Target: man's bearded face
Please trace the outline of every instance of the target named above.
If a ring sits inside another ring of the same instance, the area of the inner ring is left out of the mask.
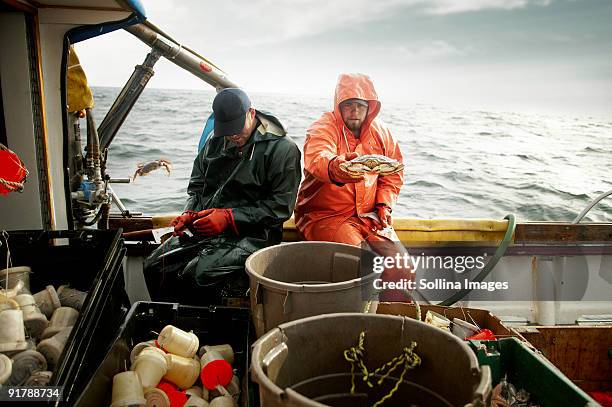
[[[368,111],[368,107],[367,102],[359,99],[349,99],[340,103],[340,111],[344,122],[348,129],[354,132],[360,130],[367,116]]]

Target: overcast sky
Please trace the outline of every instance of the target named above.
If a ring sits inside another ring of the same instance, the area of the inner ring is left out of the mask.
[[[248,91],[331,96],[339,72],[364,72],[372,77],[382,100],[435,104],[451,107],[543,112],[563,112],[612,117],[612,1],[606,0],[297,0],[290,1],[252,0],[200,1],[192,0],[143,0],[148,19],[181,42],[196,50],[226,71],[232,79]],[[77,50],[92,85],[122,86],[137,64],[144,60],[148,48],[129,33],[120,31],[77,44]],[[211,87],[166,60],[160,60],[149,86],[160,88],[203,89]]]

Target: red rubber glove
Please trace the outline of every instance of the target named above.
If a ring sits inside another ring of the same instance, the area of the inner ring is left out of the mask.
[[[238,234],[234,221],[232,209],[223,209],[211,208],[213,209],[208,209],[198,212],[198,219],[193,222],[191,228],[194,233],[203,236],[212,236],[217,235],[225,231],[228,227],[232,226],[233,231]]]
[[[330,161],[328,168],[329,177],[333,182],[338,184],[355,183],[362,181],[365,177],[362,175],[355,176],[343,170],[339,165],[358,157],[360,155],[355,152],[351,152],[344,155],[339,155]]]
[[[172,221],[170,225],[174,227],[174,231],[173,235],[178,236],[183,236],[184,234],[183,229],[191,225],[198,217],[198,212],[190,210],[185,210],[183,214],[179,216]]]
[[[393,220],[391,214],[391,208],[385,204],[377,204],[376,207],[376,211],[381,223],[382,229],[384,229],[393,224]]]

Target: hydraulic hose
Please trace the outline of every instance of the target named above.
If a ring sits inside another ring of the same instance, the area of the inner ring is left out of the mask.
[[[508,226],[504,236],[500,244],[497,248],[494,255],[491,259],[472,281],[473,282],[481,282],[487,277],[499,261],[504,255],[512,239],[516,227],[515,216],[512,214],[508,214],[503,218],[508,220]],[[449,306],[464,298],[468,294],[473,290],[471,289],[464,289],[457,292],[437,305]]]

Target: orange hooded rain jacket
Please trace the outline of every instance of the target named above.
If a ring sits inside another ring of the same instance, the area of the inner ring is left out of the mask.
[[[347,221],[360,223],[359,216],[374,211],[376,204],[385,204],[393,208],[403,183],[403,173],[380,177],[376,174],[366,174],[363,181],[352,184],[337,185],[330,180],[328,170],[329,162],[337,156],[356,151],[359,155],[380,154],[402,162],[402,156],[399,146],[385,125],[375,119],[381,107],[371,79],[365,74],[343,74],[339,77],[335,92],[334,110],[324,114],[308,128],[304,149],[304,180],[301,185],[295,210],[296,227],[306,240],[343,241],[336,233],[340,226]],[[339,107],[340,103],[352,97],[369,101],[368,114],[362,126],[360,137],[356,138],[343,122]]]

